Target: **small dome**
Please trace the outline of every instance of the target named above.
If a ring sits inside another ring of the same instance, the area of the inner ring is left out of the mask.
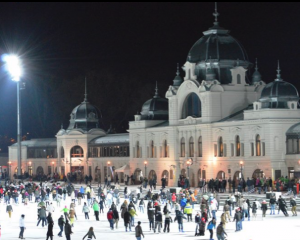
[[[252,85],[261,81],[262,77],[259,71],[258,72],[257,60],[256,58],[256,64],[255,71],[252,75]]]
[[[300,123],[298,123],[290,127],[286,133],[287,136],[293,136],[299,138],[300,138]]]
[[[156,89],[155,95],[153,98],[148,100],[143,104],[141,114],[141,119],[144,120],[168,120],[168,100],[159,96],[157,90],[157,86]]]
[[[183,80],[180,75],[179,66],[178,62],[177,65],[177,70],[176,75],[173,81],[173,86],[180,86],[183,81]]]
[[[69,126],[67,130],[71,130],[74,129],[79,128],[85,131],[89,131],[91,129],[95,128],[99,128],[99,115],[100,117],[99,111],[97,108],[88,102],[84,101],[79,105],[74,108],[70,116],[70,122]]]

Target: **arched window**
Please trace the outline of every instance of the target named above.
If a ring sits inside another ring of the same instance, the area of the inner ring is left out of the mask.
[[[70,152],[71,156],[69,157],[74,158],[80,158],[84,157],[84,153],[82,148],[79,146],[76,146],[72,147],[72,148]]]
[[[194,141],[192,136],[189,141],[189,157],[194,157]]]
[[[180,154],[181,152],[180,156],[182,157],[185,157],[185,139],[183,138],[181,138],[181,144],[180,142],[181,150]]]
[[[222,157],[223,157],[223,149],[224,151],[223,145],[223,141],[222,137],[219,137],[218,144],[218,151],[219,155],[217,156]]]
[[[136,146],[136,157],[138,158],[142,157],[140,155],[140,148],[139,141],[137,141]]]
[[[237,135],[235,140],[236,144],[236,156],[240,156],[240,137],[238,136]]]
[[[241,84],[241,75],[239,74],[237,74],[237,84]]]
[[[260,135],[257,135],[256,138],[256,156],[261,156],[261,142]]]
[[[164,158],[168,157],[168,149],[167,140],[165,140],[163,144],[163,157],[166,157]]]
[[[182,113],[182,118],[184,119],[188,117],[189,116],[193,116],[191,117],[197,118],[201,117],[201,102],[197,94],[193,93],[190,93],[186,98],[183,104]]]
[[[154,141],[151,141],[150,144],[150,158],[154,158],[155,154],[154,143]]]
[[[200,136],[198,140],[198,153],[199,155],[197,156],[202,157],[202,136]]]
[[[63,158],[65,157],[64,150],[64,149],[65,148],[61,147],[60,157]]]

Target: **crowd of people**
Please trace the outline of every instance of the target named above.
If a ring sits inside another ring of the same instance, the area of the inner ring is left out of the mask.
[[[54,220],[52,215],[55,209],[63,213],[57,220],[60,231],[56,234],[61,238],[64,234],[67,240],[71,239],[71,235],[76,225],[78,211],[82,211],[85,220],[90,221],[90,212],[93,212],[95,222],[99,221],[100,214],[106,214],[109,228],[113,230],[120,228],[119,220],[123,219],[125,232],[131,232],[133,227],[137,238],[144,236],[141,223],[135,224],[138,215],[147,213],[149,224],[149,230],[155,233],[170,233],[172,222],[177,222],[179,232],[184,232],[184,224],[196,223],[195,236],[205,236],[206,230],[212,240],[215,233],[218,239],[225,239],[227,226],[231,222],[235,222],[236,232],[243,231],[243,221],[256,219],[258,210],[262,211],[262,218],[268,216],[267,212],[270,208],[270,215],[282,212],[287,218],[289,215],[287,210],[288,202],[281,196],[277,199],[274,193],[268,204],[265,200],[261,202],[255,200],[251,202],[249,198],[243,197],[244,182],[249,190],[261,187],[259,182],[271,182],[267,179],[260,179],[250,180],[251,184],[247,185],[248,181],[239,180],[238,183],[242,182],[241,187],[236,189],[230,180],[211,180],[206,184],[205,179],[200,179],[198,188],[192,189],[186,186],[186,178],[182,176],[178,179],[187,188],[182,188],[179,194],[173,193],[164,185],[157,193],[153,184],[149,185],[149,190],[145,184],[132,188],[125,186],[122,193],[117,181],[115,185],[111,184],[112,179],[106,178],[104,185],[92,186],[87,177],[85,186],[75,188],[71,182],[51,183],[46,181],[38,183],[33,182],[13,184],[7,180],[4,186],[0,186],[0,200],[4,200],[9,219],[13,211],[13,205],[35,203],[37,204],[37,226],[47,226],[46,239],[53,239],[53,232]],[[24,239],[24,232],[26,228],[26,219],[23,213],[19,221],[20,230],[19,238]],[[288,200],[293,216],[297,216],[297,203],[293,196]],[[220,194],[227,191],[231,192],[224,204],[220,207]],[[92,226],[84,237],[96,238]],[[221,216],[217,216],[217,211],[222,211]]]

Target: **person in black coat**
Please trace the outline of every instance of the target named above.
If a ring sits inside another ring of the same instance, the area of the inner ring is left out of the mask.
[[[284,214],[287,218],[289,215],[286,210],[286,206],[287,206],[285,201],[280,195],[278,201],[279,208]]]
[[[127,229],[129,226],[129,231],[131,231],[131,223],[130,225],[131,221],[131,216],[129,212],[127,210],[124,214],[124,225],[127,233]]]
[[[47,236],[46,240],[50,239],[49,238],[49,236],[51,240],[53,240],[53,229],[54,223],[50,212],[47,217],[48,225],[47,235],[45,236]]]
[[[71,240],[70,234],[71,235],[73,233],[71,227],[71,225],[70,225],[68,220],[66,220],[65,229],[64,227],[65,232],[66,240]]]

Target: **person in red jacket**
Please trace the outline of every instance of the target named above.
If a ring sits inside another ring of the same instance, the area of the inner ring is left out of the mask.
[[[171,198],[172,202],[172,204],[171,208],[173,209],[174,205],[175,207],[176,200],[177,198],[175,193],[173,193]]]
[[[107,218],[110,224],[111,231],[112,230],[114,230],[114,226],[113,213],[112,209],[110,208],[107,214]]]

